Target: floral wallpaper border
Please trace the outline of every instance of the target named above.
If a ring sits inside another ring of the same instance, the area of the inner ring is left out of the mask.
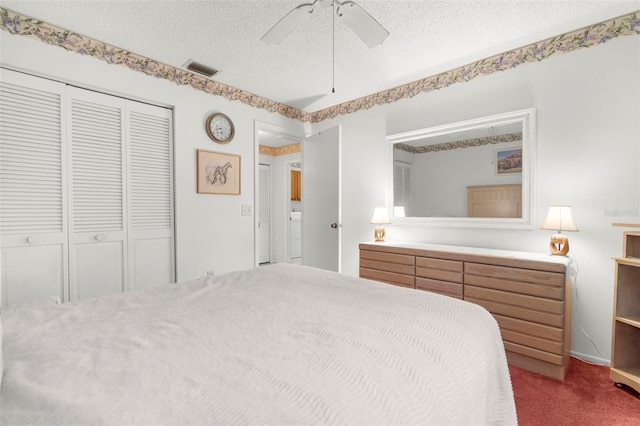
[[[514,68],[525,63],[541,61],[555,55],[598,45],[617,37],[640,34],[640,10],[629,14],[558,36],[499,54],[432,76],[404,85],[318,111],[312,113],[312,122],[317,122],[362,110],[416,96],[421,93],[429,92],[441,89],[456,83],[467,82],[478,77]]]
[[[415,147],[404,143],[398,143],[394,145],[394,149],[398,149],[407,152],[415,154],[419,154],[449,150],[463,148],[475,147],[485,145],[521,141],[522,139],[522,135],[521,131],[516,133],[478,138],[457,141],[437,144],[427,145]]]
[[[291,154],[301,152],[301,144],[299,143],[292,144],[278,147],[273,147],[265,145],[259,145],[259,154],[263,155],[274,156],[278,156]]]
[[[91,38],[29,17],[23,16],[4,8],[0,8],[0,15],[2,19],[1,29],[12,34],[38,39],[45,43],[61,47],[67,50],[99,59],[108,63],[126,66],[132,70],[142,72],[150,76],[165,79],[180,85],[187,85],[198,90],[233,101],[238,101],[251,106],[280,114],[284,116],[302,121],[310,121],[309,113],[297,109],[259,96],[215,81],[195,73],[175,67]]]
[[[514,68],[525,63],[537,62],[555,55],[598,45],[617,37],[640,34],[640,10],[629,14],[496,55],[438,74],[400,86],[311,113],[300,110],[227,85],[215,81],[196,74],[93,39],[30,17],[23,16],[4,8],[0,8],[2,20],[1,29],[10,33],[40,40],[45,43],[58,46],[70,51],[94,57],[111,64],[118,64],[154,77],[166,79],[180,85],[187,85],[215,96],[221,96],[228,100],[235,101],[304,122],[314,123],[412,97],[416,95],[441,89],[457,83],[467,82],[478,77]]]

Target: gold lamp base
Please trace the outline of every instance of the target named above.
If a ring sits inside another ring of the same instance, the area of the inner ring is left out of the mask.
[[[552,235],[550,242],[550,249],[552,255],[566,255],[569,251],[569,243],[568,238],[564,235],[560,234]]]
[[[375,228],[374,233],[375,242],[384,242],[385,240],[386,232],[384,227],[380,226],[379,226]]]

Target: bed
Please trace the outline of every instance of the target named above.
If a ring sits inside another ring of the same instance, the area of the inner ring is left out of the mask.
[[[486,310],[474,304],[423,291],[402,288],[299,265],[277,264],[183,283],[62,304],[42,303],[11,306],[2,309],[3,365],[0,423],[4,425],[225,425],[350,424],[354,425],[449,424],[517,424],[516,412],[504,349],[496,322]]]
[[[467,216],[475,218],[522,218],[522,184],[504,184],[502,185],[489,185],[467,186]]]

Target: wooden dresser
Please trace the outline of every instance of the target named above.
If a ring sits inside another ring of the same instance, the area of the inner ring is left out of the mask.
[[[360,277],[381,281],[396,285],[439,293],[469,301],[481,305],[493,314],[500,327],[509,363],[563,381],[569,360],[570,342],[570,281],[567,275],[568,259],[562,256],[467,247],[412,243],[385,243],[360,243]]]

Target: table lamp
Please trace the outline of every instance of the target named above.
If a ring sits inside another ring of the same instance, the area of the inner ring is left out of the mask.
[[[385,229],[381,224],[387,224],[391,223],[386,207],[376,207],[372,218],[370,223],[379,225],[375,229],[374,233],[374,237],[376,242],[384,242],[386,233]]]
[[[570,206],[550,206],[546,217],[541,225],[541,229],[552,230],[556,230],[559,232],[551,237],[550,246],[551,254],[556,255],[566,255],[569,251],[569,243],[568,238],[564,235],[562,235],[562,231],[578,231],[578,229],[573,221]]]

